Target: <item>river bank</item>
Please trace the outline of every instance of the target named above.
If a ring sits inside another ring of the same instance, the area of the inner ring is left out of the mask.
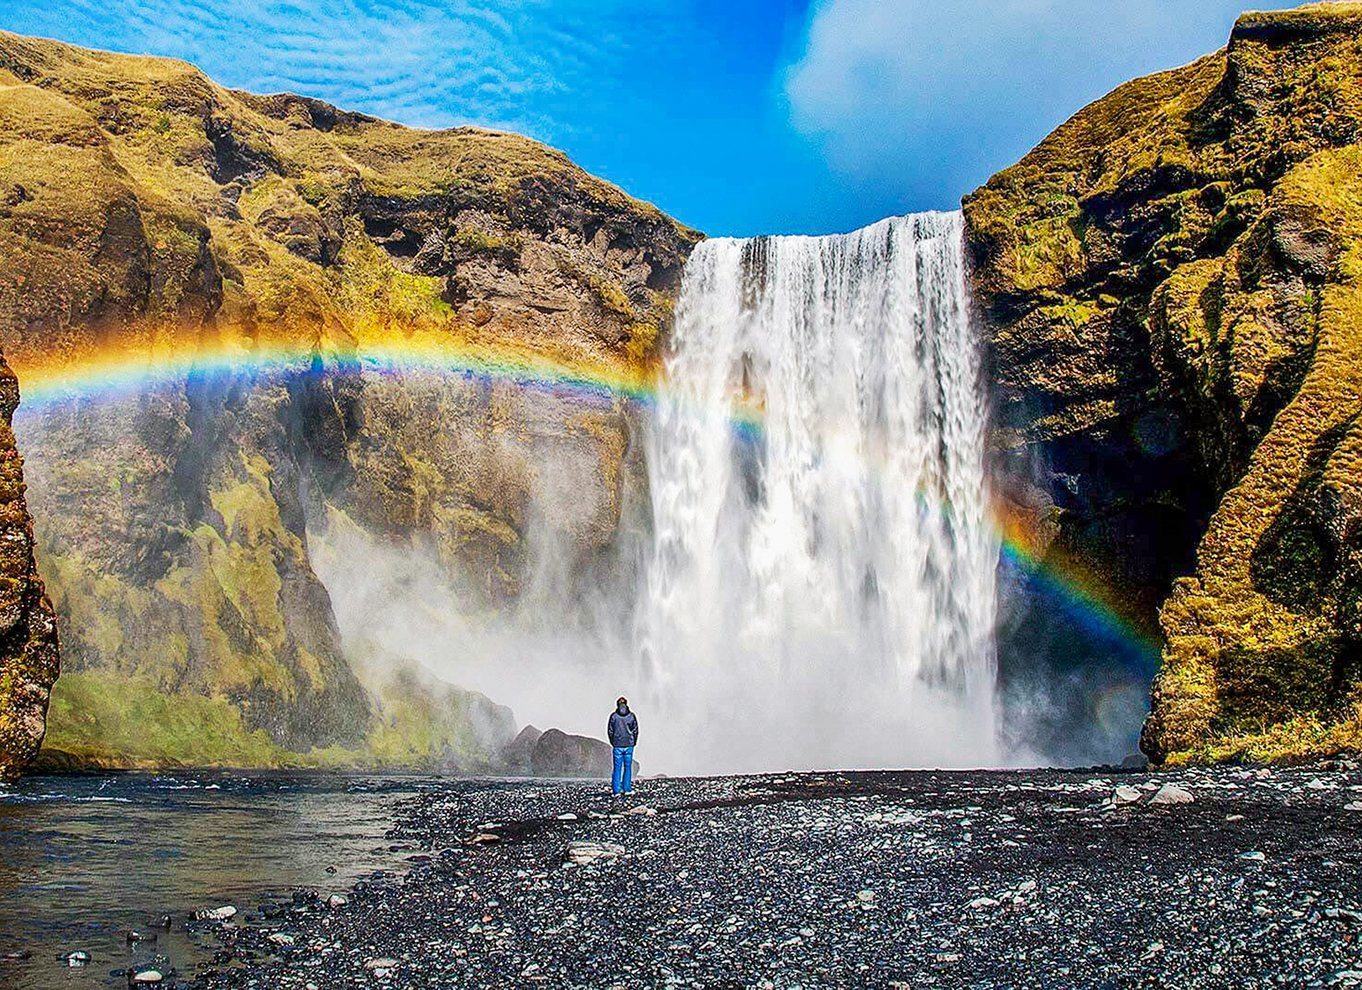
[[[0,986],[37,990],[88,990],[127,987],[127,973],[155,968],[170,986],[187,979],[221,949],[213,934],[185,925],[189,914],[233,902],[244,910],[303,886],[326,894],[344,891],[376,870],[400,870],[410,850],[394,850],[386,839],[397,803],[439,783],[431,778],[396,775],[202,771],[36,775],[0,788]]]
[[[612,808],[598,783],[449,781],[397,802],[391,840],[415,848],[408,874],[372,877],[329,906],[322,897],[197,927],[221,942],[217,962],[194,979],[201,989],[543,985],[547,986],[1226,987],[1362,985],[1362,774],[1351,760],[1300,767],[1191,769],[1167,774],[1039,771],[831,773],[645,781],[629,806]]]

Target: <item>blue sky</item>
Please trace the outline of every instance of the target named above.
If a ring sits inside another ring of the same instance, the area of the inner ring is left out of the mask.
[[[734,0],[240,0],[213,3],[170,0],[0,0],[0,28],[92,46],[193,60],[222,84],[262,92],[291,90],[408,124],[431,127],[474,123],[520,131],[567,151],[578,163],[709,234],[820,233],[852,229],[888,214],[957,206],[960,196],[1012,162],[1081,106],[1133,76],[1184,63],[1223,45],[1235,16],[1250,0]]]

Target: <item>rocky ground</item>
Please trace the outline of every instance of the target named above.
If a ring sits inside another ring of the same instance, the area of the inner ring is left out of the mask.
[[[192,925],[222,942],[216,966],[196,976],[200,988],[445,987],[453,986],[696,987],[1230,987],[1362,985],[1362,772],[1354,760],[1295,768],[1190,770],[1166,774],[1048,771],[831,773],[643,782],[630,805],[612,809],[600,785],[577,782],[457,782],[404,803],[388,840],[411,851],[409,875],[379,874],[328,905],[300,891],[293,903]]]

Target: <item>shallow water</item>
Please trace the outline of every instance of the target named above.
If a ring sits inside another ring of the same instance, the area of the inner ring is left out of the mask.
[[[244,914],[272,895],[287,900],[293,887],[316,888],[322,895],[345,890],[357,879],[379,869],[399,870],[409,850],[390,851],[385,836],[394,802],[433,785],[432,779],[408,776],[188,772],[177,774],[132,773],[30,777],[0,792],[0,953],[29,952],[30,959],[0,961],[0,986],[46,990],[126,986],[125,967],[150,963],[173,966],[183,981],[213,950],[184,931],[184,922],[192,911],[233,903]],[[56,957],[77,949],[92,955],[89,965],[73,969]],[[157,942],[128,946],[125,933],[131,928],[158,933]],[[156,930],[155,921],[167,913],[175,919],[170,932]]]

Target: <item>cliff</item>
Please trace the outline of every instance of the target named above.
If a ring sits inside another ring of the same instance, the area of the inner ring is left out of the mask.
[[[1164,644],[1141,747],[1156,761],[1271,757],[1336,750],[1362,742],[1362,601],[1362,339],[1362,4],[1333,3],[1240,17],[1226,49],[1180,69],[1131,82],[1077,114],[1017,165],[996,176],[964,201],[975,280],[997,383],[997,464],[1013,512],[1029,520],[1050,566],[1077,566],[1100,579],[1125,613]],[[1070,637],[1051,639],[1053,666],[1101,664]],[[1015,631],[1034,633],[1044,624],[1023,609]]]
[[[35,568],[33,528],[26,506],[22,464],[10,423],[19,400],[17,379],[0,356],[0,781],[29,765],[43,740],[51,686],[58,675],[58,648],[54,613]]]
[[[414,130],[292,95],[259,96],[225,89],[185,62],[93,51],[0,33],[0,343],[31,397],[15,420],[28,465],[39,558],[63,626],[63,675],[54,692],[48,746],[98,763],[423,763],[478,767],[515,731],[507,711],[468,691],[442,697],[402,659],[369,664],[362,628],[347,638],[316,567],[318,545],[336,532],[365,534],[363,547],[419,549],[471,609],[513,608],[551,548],[572,582],[621,564],[616,545],[642,473],[631,406],[612,392],[535,387],[484,372],[488,367],[572,367],[587,381],[638,381],[649,372],[687,253],[699,236],[529,139],[480,129]],[[38,602],[42,589],[20,568],[22,594]],[[418,714],[435,704],[449,721],[442,729]]]

